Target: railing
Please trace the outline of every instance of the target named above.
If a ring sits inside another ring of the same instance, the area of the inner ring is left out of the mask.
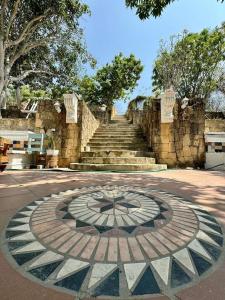
[[[44,142],[45,134],[29,134],[28,137],[28,147],[27,151],[29,154],[35,152],[39,152],[40,154],[44,154],[46,152],[44,146]]]

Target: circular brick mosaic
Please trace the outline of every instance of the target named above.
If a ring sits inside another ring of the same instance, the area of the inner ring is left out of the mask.
[[[147,188],[124,186],[92,186],[79,189],[71,190],[48,196],[32,203],[18,212],[9,223],[5,233],[8,250],[17,266],[26,276],[30,276],[43,282],[43,284],[64,290],[82,297],[94,297],[103,296],[127,298],[157,294],[165,294],[170,295],[179,289],[184,288],[199,281],[202,275],[207,274],[217,265],[223,249],[223,235],[222,230],[215,218],[202,208],[173,195],[160,191]]]

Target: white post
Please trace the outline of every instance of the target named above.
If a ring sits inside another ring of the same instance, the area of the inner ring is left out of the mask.
[[[176,101],[176,94],[172,87],[171,88],[166,90],[165,93],[162,94],[161,99],[161,123],[172,123],[174,118],[173,111],[174,106]]]
[[[65,94],[63,95],[64,99],[64,104],[66,108],[66,123],[75,123],[75,125],[78,121],[78,103],[79,99],[77,95],[75,94]]]

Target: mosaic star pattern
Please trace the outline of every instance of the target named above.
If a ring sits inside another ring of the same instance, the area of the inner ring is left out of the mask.
[[[8,250],[21,271],[27,276],[32,276],[45,284],[74,294],[80,297],[97,296],[105,296],[127,298],[156,294],[167,294],[182,288],[187,284],[193,284],[199,280],[204,273],[210,273],[211,269],[219,263],[220,256],[223,250],[223,232],[216,219],[201,207],[195,205],[179,197],[160,191],[147,188],[124,186],[91,186],[79,189],[71,190],[48,196],[33,202],[18,212],[9,223],[5,234]]]

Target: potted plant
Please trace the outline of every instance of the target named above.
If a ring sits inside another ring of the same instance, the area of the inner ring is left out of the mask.
[[[54,138],[54,137],[55,136],[52,135],[48,136],[48,149],[46,151],[47,155],[52,156],[58,156],[59,152],[60,151],[56,149],[56,144]]]
[[[47,146],[46,155],[47,153],[46,160],[46,164],[47,168],[57,168],[58,166],[58,159],[59,151],[60,150],[56,149],[56,139],[54,135],[54,131],[56,131],[52,129],[46,134],[47,138]]]

